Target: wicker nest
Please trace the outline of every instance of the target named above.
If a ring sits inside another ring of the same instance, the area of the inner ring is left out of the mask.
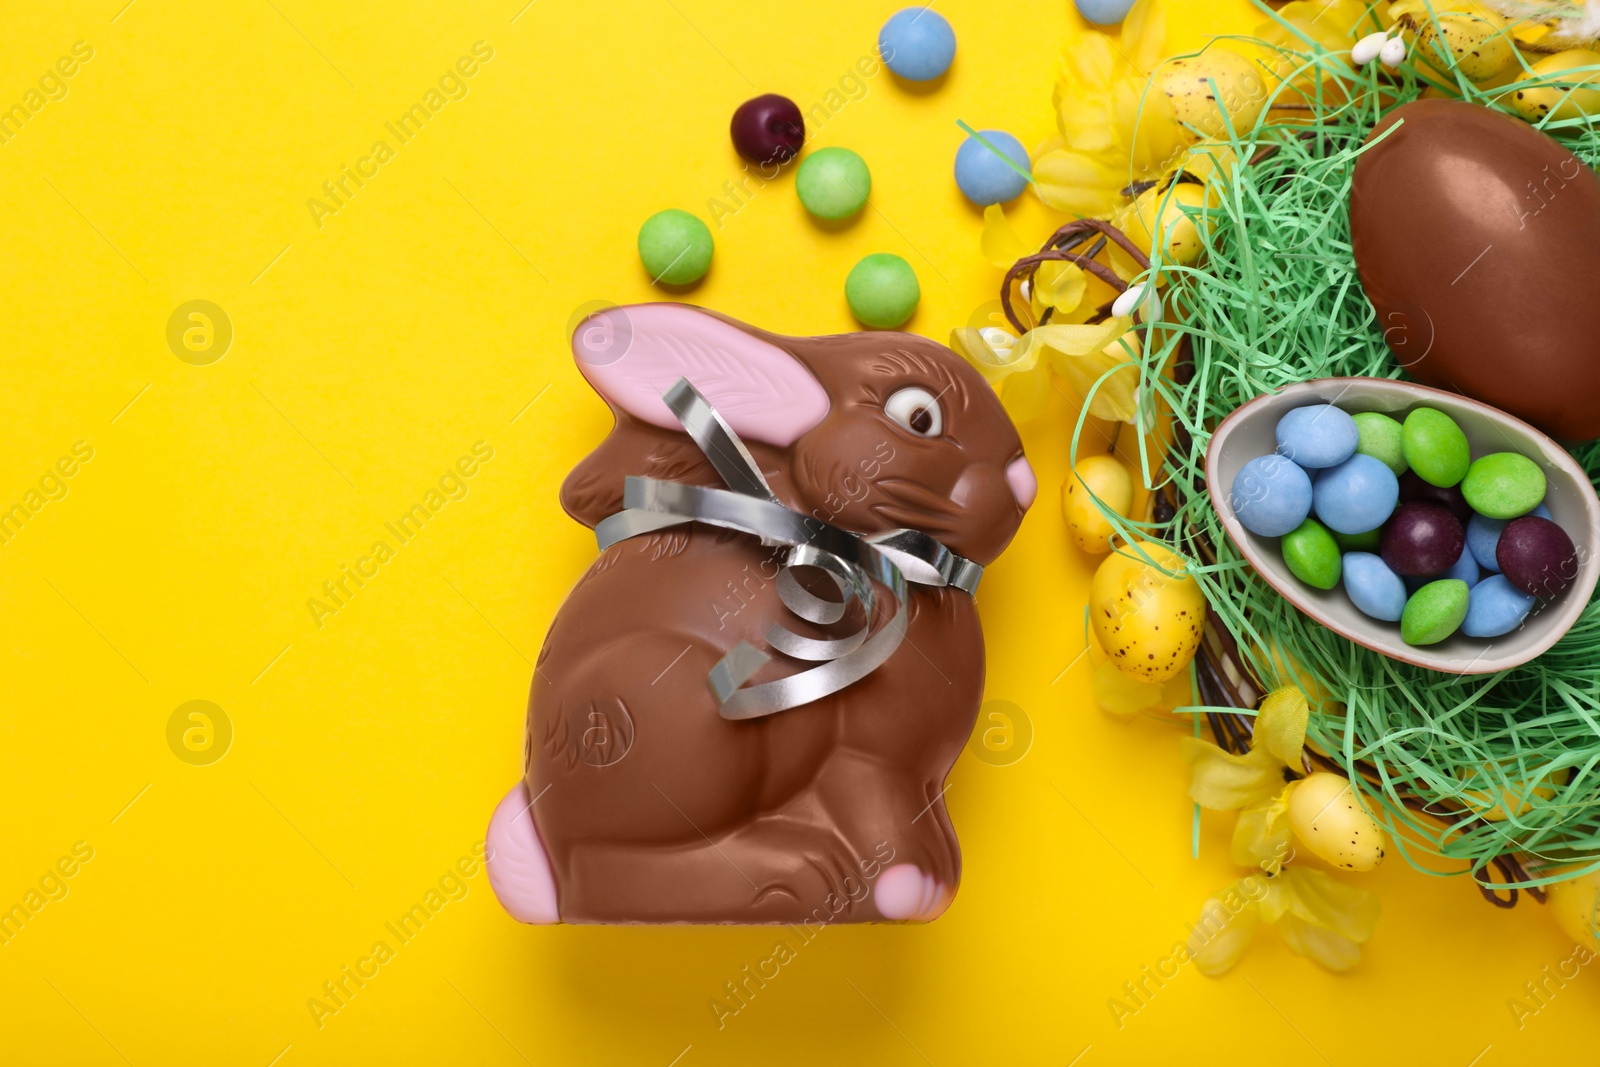
[[[1237,755],[1250,748],[1254,716],[1230,712],[1226,709],[1255,709],[1271,687],[1251,666],[1234,635],[1210,612],[1203,641],[1194,659],[1196,690],[1217,745]],[[1101,280],[1121,295],[1129,284],[1096,258],[1113,242],[1144,272],[1150,268],[1150,260],[1124,232],[1107,222],[1082,218],[1059,228],[1036,253],[1018,259],[1006,272],[999,298],[1007,319],[1020,333],[1028,328],[1013,306],[1013,294],[1022,282],[1032,285],[1039,267],[1050,262],[1069,262]],[[1349,765],[1307,743],[1303,771],[1308,774],[1319,768],[1363,778],[1377,790],[1384,779],[1391,794],[1417,814],[1458,826],[1483,820],[1469,809],[1426,798],[1404,785],[1406,774],[1396,767],[1381,776],[1376,765],[1358,760]],[[1154,497],[1152,533],[1191,558],[1209,565],[1217,563],[1217,550],[1205,532],[1178,518],[1183,511],[1178,482],[1172,479]],[[1511,885],[1531,878],[1514,850],[1507,850],[1489,859],[1504,881],[1499,885],[1476,881],[1481,894],[1502,909],[1515,907],[1523,890],[1542,904],[1547,896],[1542,888]],[[1173,373],[1177,382],[1186,383],[1194,371],[1186,340],[1179,349]],[[1111,314],[1112,301],[1100,306],[1089,322],[1101,322]],[[1189,443],[1181,426],[1175,426],[1177,448],[1182,455]],[[1134,197],[1149,185],[1129,187],[1128,193]],[[1039,324],[1048,323],[1051,310],[1047,308]],[[1266,157],[1263,152],[1250,162]]]

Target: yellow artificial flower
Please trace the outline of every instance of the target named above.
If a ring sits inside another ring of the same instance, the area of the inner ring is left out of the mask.
[[[1008,269],[1020,259],[1035,251],[1020,239],[1006,217],[1001,205],[990,205],[984,209],[984,226],[980,240],[981,253],[997,268]]]
[[[1323,871],[1286,866],[1274,875],[1254,872],[1205,901],[1186,946],[1199,971],[1211,977],[1232,969],[1248,948],[1261,922],[1273,925],[1291,951],[1335,972],[1348,971],[1360,961],[1361,947],[1373,935],[1380,912],[1376,896],[1369,891],[1343,884]]]
[[[1176,121],[1167,95],[1150,86],[1150,76],[1160,63],[1166,40],[1165,15],[1160,0],[1139,0],[1124,20],[1118,43],[1096,32],[1075,36],[1061,57],[1053,99],[1060,137],[1047,143],[1033,162],[1036,192],[1047,205],[1070,214],[1091,217],[1107,216],[1125,197],[1123,191],[1129,184],[1156,178],[1190,138]]]
[[[1095,417],[1126,422],[1136,415],[1135,393],[1138,386],[1137,339],[1128,332],[1132,324],[1129,318],[1113,318],[1095,325],[1069,324],[1038,326],[1019,337],[1000,327],[953,329],[949,345],[978,369],[997,391],[1004,407],[1015,421],[1025,422],[1039,417],[1048,405],[1052,372],[1063,376],[1078,398],[1090,397],[1090,411]]]
[[[1048,261],[1039,265],[1027,289],[1028,313],[1019,312],[1019,316],[1030,325],[1042,320],[1047,309],[1052,311],[1052,322],[1081,322],[1093,314],[1094,308],[1083,303],[1088,287],[1088,275],[1077,265],[1063,261]],[[984,224],[980,244],[983,255],[996,267],[1007,271],[1019,260],[1035,251],[1020,240],[999,205],[991,205],[984,210]]]
[[[1293,785],[1286,771],[1301,772],[1309,706],[1304,691],[1290,684],[1267,694],[1257,715],[1250,750],[1243,754],[1232,754],[1212,743],[1188,736],[1180,742],[1191,771],[1190,797],[1204,808],[1240,810],[1229,852],[1238,865],[1255,868],[1251,874],[1206,901],[1188,947],[1200,970],[1210,976],[1225,972],[1239,960],[1262,922],[1273,925],[1292,951],[1336,972],[1350,969],[1360,960],[1360,945],[1371,938],[1379,910],[1373,893],[1340,883],[1322,871],[1287,866],[1292,854],[1288,802]]]
[[[1137,413],[1140,344],[1129,317],[1114,317],[1093,325],[1082,322],[1096,310],[1083,302],[1088,291],[1088,274],[1079,266],[1060,260],[1040,264],[1028,287],[1029,307],[1018,315],[1032,327],[1020,335],[1001,325],[953,329],[949,345],[978,369],[996,390],[1009,414],[1020,423],[1039,417],[1048,405],[1052,373],[1064,379],[1072,397],[1088,400],[1093,417],[1115,421],[1130,421]],[[980,243],[985,255],[998,266],[1008,268],[1028,253],[998,205],[985,209],[985,229]],[[1046,325],[1031,326],[1043,320],[1047,309],[1051,314]]]

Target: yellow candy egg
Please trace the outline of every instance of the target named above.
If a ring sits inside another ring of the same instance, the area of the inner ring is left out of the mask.
[[[1110,551],[1113,526],[1094,499],[1118,515],[1126,517],[1132,505],[1133,487],[1131,475],[1123,465],[1109,454],[1081,459],[1062,486],[1062,511],[1072,538],[1079,548],[1088,554],[1101,555]]]
[[[1591,70],[1565,78],[1553,77],[1565,71],[1582,67],[1600,67],[1600,53],[1585,49],[1572,49],[1551,55],[1532,65],[1532,72],[1523,74],[1512,86],[1511,100],[1518,114],[1528,122],[1537,122],[1547,117],[1560,120],[1585,116],[1600,116],[1600,88],[1580,87],[1600,83],[1600,72]],[[1528,87],[1524,83],[1547,80],[1549,84]]]
[[[1576,942],[1592,951],[1600,950],[1600,871],[1547,885],[1547,909],[1562,930]]]
[[[1268,91],[1259,66],[1243,55],[1220,46],[1213,46],[1200,55],[1174,60],[1161,65],[1152,79],[1152,87],[1166,94],[1175,119],[1186,127],[1191,140],[1230,138],[1230,131],[1243,135],[1255,126],[1267,102]]]
[[[1310,852],[1329,863],[1346,870],[1371,871],[1383,860],[1387,842],[1383,829],[1361,803],[1348,780],[1337,774],[1319,771],[1298,782],[1290,793],[1288,816],[1294,833]]]
[[[1090,591],[1090,612],[1096,637],[1112,663],[1129,676],[1144,682],[1162,682],[1187,668],[1201,640],[1206,614],[1206,603],[1198,582],[1186,573],[1186,560],[1163,546],[1149,542],[1144,542],[1108,556],[1096,571]],[[1144,562],[1136,553],[1140,551],[1160,565],[1160,569]]]
[[[1157,235],[1161,234],[1161,258],[1168,264],[1192,265],[1200,258],[1202,247],[1197,218],[1186,213],[1186,208],[1192,211],[1203,208],[1206,195],[1203,185],[1182,180],[1168,187],[1156,186],[1146,190],[1119,212],[1114,222],[1147,256],[1154,257]]]

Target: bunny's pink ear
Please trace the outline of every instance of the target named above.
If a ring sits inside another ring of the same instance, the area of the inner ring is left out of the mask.
[[[571,340],[579,369],[596,391],[612,405],[651,425],[673,430],[682,428],[661,397],[680,376],[689,380],[742,438],[786,448],[824,419],[831,407],[827,393],[810,371],[791,353],[720,318],[684,305],[660,303],[609,308],[582,321]]]

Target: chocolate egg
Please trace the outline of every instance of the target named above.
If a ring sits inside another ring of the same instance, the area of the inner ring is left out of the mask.
[[[1557,141],[1509,116],[1478,105],[1444,99],[1425,99],[1402,105],[1380,121],[1355,167],[1350,210],[1352,245],[1359,276],[1390,350],[1410,376],[1425,384],[1456,390],[1522,418],[1558,438],[1584,441],[1600,435],[1600,302],[1591,297],[1592,280],[1600,270],[1600,178]]]

